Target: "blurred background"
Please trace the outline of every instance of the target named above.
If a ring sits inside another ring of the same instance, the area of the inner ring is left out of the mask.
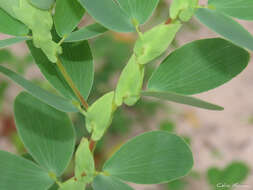
[[[109,156],[131,137],[150,130],[164,130],[181,135],[191,147],[194,155],[195,165],[191,173],[185,178],[163,185],[150,186],[132,185],[137,190],[205,190],[220,189],[253,190],[253,184],[253,101],[253,63],[253,59],[249,65],[238,77],[223,86],[209,92],[203,93],[196,96],[226,108],[221,112],[209,111],[151,99],[142,99],[133,107],[124,106],[115,113],[114,119],[109,131],[97,147],[95,154],[97,166],[100,167]],[[93,89],[88,101],[90,104],[103,94],[115,88],[120,73],[130,56],[137,34],[122,34],[111,32],[107,33],[90,41],[91,48],[93,53],[96,69]],[[27,156],[26,151],[16,132],[13,114],[13,99],[23,89],[0,75],[0,149]],[[56,92],[44,78],[35,64],[24,43],[15,45],[10,48],[0,50],[0,64],[12,69],[43,88],[53,92]],[[194,40],[218,36],[193,18],[189,23],[184,24],[170,48],[164,55],[147,66],[146,82],[154,69],[166,55],[174,49]],[[144,31],[168,18],[170,1],[162,0],[158,8],[150,21],[141,29]],[[82,136],[87,135],[84,123],[84,118],[80,115],[72,115],[79,141]],[[240,22],[249,32],[253,34],[253,22]],[[92,18],[86,15],[80,26],[84,26],[93,22]],[[73,175],[73,164],[70,164],[69,168],[64,177],[67,178]],[[0,34],[0,39],[4,39],[9,36]],[[205,5],[205,0],[200,2]]]

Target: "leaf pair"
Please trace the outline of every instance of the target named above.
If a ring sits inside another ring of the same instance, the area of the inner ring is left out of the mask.
[[[60,176],[67,166],[72,156],[74,150],[75,138],[74,130],[71,122],[66,113],[61,112],[40,101],[27,93],[23,92],[16,97],[14,108],[15,116],[15,120],[19,136],[20,136],[26,148],[38,165],[25,159],[10,154],[6,152],[0,152],[0,168],[3,173],[0,178],[0,189],[15,189],[19,190],[28,189],[42,189],[40,190],[48,189],[54,182],[50,176]]]
[[[249,61],[249,53],[243,49],[225,40],[218,38],[200,40],[189,43],[171,53],[160,65],[155,71],[149,80],[148,85],[148,92],[142,93],[145,95],[151,96],[194,106],[213,110],[222,110],[222,108],[185,95],[192,95],[207,91],[217,87],[227,82],[239,74],[243,70],[245,69]]]
[[[93,18],[101,24],[110,29],[115,31],[122,32],[130,32],[135,30],[133,25],[133,21],[136,21],[141,24],[144,24],[152,14],[156,7],[159,1],[157,0],[148,0],[144,3],[138,0],[102,0],[104,1],[98,0],[79,0],[82,5]]]
[[[94,190],[101,190],[101,188],[107,190],[116,190],[120,189],[125,190],[131,190],[131,188],[119,180],[122,180],[139,184],[154,184],[165,183],[169,181],[174,180],[187,174],[190,170],[192,168],[193,162],[192,154],[187,144],[182,139],[175,135],[166,132],[158,131],[145,133],[132,139],[121,147],[104,165],[102,174],[96,177],[93,182],[93,186]]]

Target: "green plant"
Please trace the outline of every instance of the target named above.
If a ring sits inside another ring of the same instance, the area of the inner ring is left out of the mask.
[[[193,158],[190,148],[184,140],[176,135],[163,131],[154,131],[141,134],[122,146],[110,159],[106,161],[101,171],[97,171],[94,161],[93,153],[97,143],[104,136],[112,121],[114,113],[123,103],[129,106],[135,105],[142,96],[148,96],[176,102],[210,110],[223,110],[220,106],[189,96],[213,89],[229,81],[241,72],[247,65],[249,61],[249,54],[244,48],[252,50],[253,38],[242,26],[232,20],[230,16],[252,19],[251,15],[250,6],[246,6],[243,17],[239,7],[243,2],[235,2],[234,11],[230,12],[226,11],[226,0],[222,0],[224,4],[214,1],[210,1],[209,8],[201,8],[198,4],[198,0],[174,0],[170,8],[170,18],[144,33],[140,29],[140,25],[145,23],[152,14],[160,0],[150,0],[145,2],[136,0],[102,0],[1,0],[0,5],[0,32],[11,35],[16,37],[0,41],[0,48],[25,40],[38,67],[47,80],[58,90],[61,95],[50,93],[5,67],[0,66],[0,72],[8,77],[24,88],[28,92],[21,92],[16,98],[14,105],[15,120],[19,136],[34,161],[19,157],[3,151],[0,152],[0,190],[14,190],[34,189],[39,190],[50,189],[56,182],[56,188],[63,190],[83,190],[87,185],[91,184],[94,190],[116,190],[133,189],[122,181],[144,184],[153,184],[166,183],[184,176],[190,171],[193,165]],[[94,75],[94,68],[92,54],[87,40],[102,34],[109,30],[120,32],[132,32],[137,31],[138,38],[133,49],[133,53],[120,76],[115,90],[108,92],[89,106],[87,99],[92,87]],[[200,20],[209,27],[229,40],[218,38],[204,39],[191,42],[175,50],[166,57],[152,75],[147,84],[147,90],[142,91],[147,63],[153,61],[165,52],[184,22],[189,21],[195,13]],[[76,144],[76,137],[71,120],[68,116],[68,112],[80,112],[85,118],[86,128],[90,135]],[[73,177],[63,182],[61,177],[73,155],[75,150],[75,168]],[[86,10],[98,23],[93,24],[79,29],[77,27]],[[252,0],[246,2],[252,5]],[[212,9],[217,6],[217,11]]]

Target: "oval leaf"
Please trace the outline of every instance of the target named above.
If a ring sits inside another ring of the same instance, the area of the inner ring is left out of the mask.
[[[46,10],[48,10],[52,7],[55,2],[55,0],[29,0],[31,4],[38,8]]]
[[[156,91],[175,92],[181,94],[195,94],[210,90],[219,86],[229,81],[241,72],[248,65],[249,59],[249,53],[245,50],[223,39],[217,38],[207,39],[195,41],[187,44],[171,53],[161,64],[151,77],[148,83],[148,89],[152,91]]]
[[[111,176],[119,178],[123,180],[139,184],[155,184],[168,182],[184,176],[190,171],[193,165],[193,159],[191,151],[186,143],[179,137],[173,134],[167,132],[159,131],[155,131],[149,132],[136,137],[121,147],[119,151],[114,154],[105,164],[103,170]]]
[[[104,1],[98,0],[79,0],[81,4],[86,10],[95,20],[103,25],[108,28],[115,31],[122,32],[130,32],[135,31],[135,29],[132,23],[132,21],[124,10],[123,11],[117,1],[111,0],[102,0]]]
[[[115,178],[111,176],[107,176],[99,175],[97,176],[96,176],[93,182],[92,186],[94,189],[95,190],[133,190],[133,188],[132,188],[126,184],[122,182],[116,178]]]
[[[80,43],[66,43],[62,44],[63,48],[63,53],[59,57],[68,74],[80,92],[82,96],[86,99],[90,92],[93,82],[94,72],[92,56],[91,51],[89,45],[87,41],[84,41]],[[38,66],[43,74],[52,85],[64,96],[69,99],[73,99],[78,100],[69,86],[62,75],[56,64],[50,62],[40,49],[34,47],[33,43],[29,40],[27,43],[30,50]]]
[[[0,73],[4,74],[5,75],[19,85],[29,92],[31,94],[45,103],[46,103],[59,110],[66,112],[76,112],[79,110],[73,106],[70,101],[62,97],[52,94],[29,81],[24,78],[16,73],[4,67],[0,66]]]
[[[68,36],[64,41],[65,42],[73,42],[86,40],[94,38],[100,35],[101,35],[107,31],[109,30],[107,29],[101,25],[97,23],[95,23],[82,28],[78,30],[73,32],[69,35]]]
[[[22,42],[27,40],[30,38],[24,37],[17,37],[13,38],[7,38],[9,39],[0,40],[0,49],[3,48],[10,46],[14,44]]]
[[[54,18],[55,27],[57,32],[59,36],[63,37],[65,35],[70,33],[74,30],[81,20],[83,16],[85,11],[82,6],[81,6],[77,0],[56,0],[56,4]]]
[[[220,12],[222,12],[233,17],[234,17],[245,20],[253,20],[253,16],[252,12],[253,8],[253,1],[251,0],[209,0],[208,2],[209,6]]]
[[[237,45],[248,49],[252,51],[253,51],[253,36],[244,28],[237,22],[232,19],[232,18],[217,11],[202,8],[197,10],[195,16],[196,14],[197,19],[209,28],[215,32],[226,38]]]
[[[210,110],[224,110],[224,108],[214,104],[206,102],[202,100],[192,97],[179,94],[168,92],[149,91],[144,91],[143,93],[142,91],[142,95],[147,96],[149,96],[157,98],[174,102],[182,104],[190,105],[195,107],[202,108]]]
[[[23,36],[27,34],[28,34],[29,30],[27,26],[22,23],[11,16],[3,10],[0,7],[0,33],[2,33],[17,36]]]
[[[67,166],[72,156],[74,148],[75,140],[75,136],[73,127],[71,121],[66,113],[61,112],[51,107],[35,98],[27,93],[23,92],[16,97],[14,107],[15,118],[15,122],[17,127],[18,133],[28,151],[36,161],[40,165],[49,172],[52,172],[58,176],[60,176],[63,172]]]
[[[0,151],[0,169],[1,173],[0,178],[0,189],[3,190],[26,190],[30,189],[43,190],[47,189],[54,183],[53,181],[45,171],[32,162],[28,160],[21,157],[19,157],[10,153],[2,151]]]

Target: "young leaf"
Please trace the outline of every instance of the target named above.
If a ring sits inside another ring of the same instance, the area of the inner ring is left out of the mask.
[[[120,76],[115,93],[115,104],[118,106],[122,105],[123,102],[128,105],[133,105],[139,100],[144,76],[144,69],[143,65],[138,64],[136,60],[136,57],[133,55],[123,70]]]
[[[117,1],[111,0],[102,0],[104,1],[98,0],[79,0],[81,4],[92,17],[98,22],[108,28],[115,31],[120,32],[131,32],[135,30],[134,26],[133,26],[131,18],[129,18],[126,12],[120,8],[120,7]]]
[[[253,51],[253,36],[244,28],[239,23],[235,21],[230,17],[217,11],[203,8],[201,8],[197,10],[195,16],[196,14],[197,19],[212,30],[231,41],[239,46],[246,48],[252,51]]]
[[[252,12],[253,6],[253,1],[251,0],[209,0],[208,3],[211,8],[213,8],[218,11],[239,19],[248,20],[253,20],[253,16]]]
[[[75,157],[75,176],[77,180],[84,181],[88,183],[89,183],[93,180],[95,172],[95,166],[94,162],[93,155],[90,150],[89,145],[89,141],[86,139],[82,139],[82,140],[76,152]]]
[[[16,83],[22,87],[35,97],[47,104],[59,110],[66,112],[76,112],[79,110],[73,106],[70,101],[62,97],[52,94],[29,81],[24,78],[16,73],[4,67],[0,66],[0,73],[4,74],[5,75]]]
[[[99,176],[96,176],[93,182],[92,186],[94,190],[133,190],[133,188],[132,188],[118,179],[111,176],[97,175]]]
[[[27,40],[30,38],[24,37],[17,37],[13,38],[7,38],[9,39],[0,40],[0,49],[3,48],[10,46],[14,44],[22,42]]]
[[[159,0],[146,0],[145,2],[140,0],[117,0],[120,6],[128,15],[128,17],[132,19],[132,20],[136,20],[139,24],[144,24],[150,17],[154,11],[157,6],[159,2]]]
[[[100,35],[101,35],[107,31],[109,30],[107,29],[101,25],[97,23],[95,23],[82,28],[76,31],[75,31],[68,35],[68,37],[63,41],[66,42],[73,42],[86,40],[94,38]]]
[[[174,21],[173,23],[167,24],[161,24],[153,28],[142,35],[140,37],[137,41],[134,48],[134,52],[137,58],[138,63],[141,64],[145,64],[151,61],[159,56],[163,53],[164,53],[175,37],[176,33],[178,32],[182,25],[179,21]]]
[[[92,140],[97,141],[103,137],[104,133],[111,123],[112,121],[112,115],[114,111],[114,106],[113,102],[114,98],[114,92],[109,92],[100,98],[89,107],[87,111],[86,120],[86,127],[88,131],[88,132],[92,132]]]
[[[66,113],[61,112],[51,107],[35,98],[27,93],[23,92],[16,97],[14,105],[15,121],[17,127],[18,133],[28,151],[36,161],[40,165],[49,172],[59,176],[61,175],[67,166],[72,156],[74,148],[75,140],[75,136],[73,127],[71,121]]]
[[[54,18],[55,27],[57,32],[59,36],[63,37],[63,36],[71,33],[76,27],[79,23],[83,16],[85,11],[82,6],[81,6],[77,0],[56,0],[56,4]]]
[[[191,151],[187,144],[179,137],[173,134],[168,133],[163,131],[155,131],[151,132],[148,132],[134,138],[124,145],[108,160],[106,162],[103,169],[106,174],[107,172],[110,176],[119,178],[123,180],[139,184],[152,184],[165,183],[177,179],[186,175],[191,169],[193,165],[193,159]]]
[[[72,178],[68,180],[62,184],[62,186],[57,190],[85,190],[85,186],[86,184],[80,181],[78,181],[73,178]]]
[[[148,96],[149,96],[157,98],[174,102],[182,104],[190,105],[196,107],[211,110],[220,110],[220,111],[224,109],[224,108],[214,104],[206,102],[202,100],[189,96],[187,96],[175,93],[168,92],[150,91],[145,91],[141,93],[143,94],[141,95]]]
[[[68,74],[69,74],[72,80],[84,98],[88,97],[90,90],[92,86],[94,73],[93,63],[91,51],[89,45],[87,41],[84,41],[80,43],[73,43],[63,44],[63,54],[59,57]],[[33,43],[28,41],[27,44],[34,58],[36,63],[47,80],[64,96],[69,99],[73,99],[77,100],[72,90],[67,83],[59,70],[56,65],[50,62],[40,49],[34,47]]]
[[[2,9],[1,8],[1,3],[0,6],[0,33],[2,33],[17,36],[23,36],[27,34],[28,34],[29,30],[25,25],[11,16]]]
[[[210,90],[219,86],[229,81],[245,69],[249,61],[249,53],[245,50],[223,39],[217,38],[210,39],[198,40],[187,44],[171,53],[162,63],[153,74],[149,80],[148,85],[148,90],[154,91],[175,92],[181,94],[195,94]]]
[[[48,10],[52,7],[55,2],[55,0],[29,0],[31,4],[38,8],[46,10]]]
[[[19,157],[10,153],[2,151],[0,151],[0,169],[1,173],[0,178],[0,189],[3,190],[26,190],[30,189],[43,190],[47,189],[55,182],[49,177],[48,173],[32,162],[28,160],[21,157]]]

